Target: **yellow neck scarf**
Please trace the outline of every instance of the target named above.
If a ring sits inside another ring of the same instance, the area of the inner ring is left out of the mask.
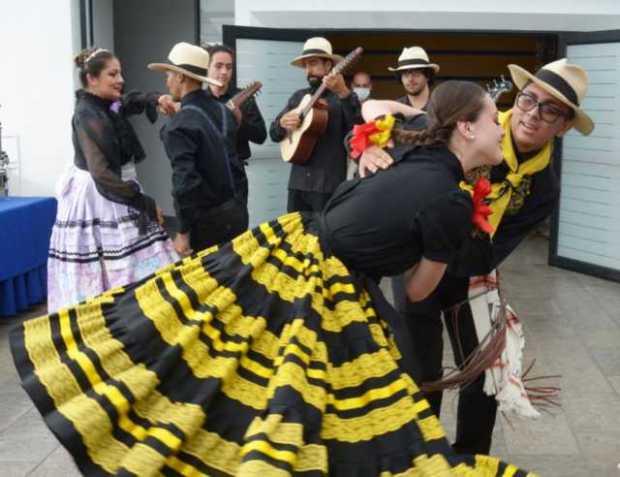
[[[488,197],[492,211],[488,221],[492,225],[496,231],[510,203],[514,189],[518,188],[525,176],[530,176],[542,170],[549,165],[551,157],[553,141],[549,141],[535,156],[520,164],[517,159],[513,146],[511,135],[511,124],[512,110],[498,114],[500,123],[505,132],[502,145],[504,160],[510,169],[503,182],[492,184],[492,190]]]

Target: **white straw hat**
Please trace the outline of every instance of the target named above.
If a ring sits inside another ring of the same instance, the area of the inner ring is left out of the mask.
[[[430,63],[429,58],[425,50],[418,46],[413,46],[411,47],[405,47],[398,59],[398,63],[396,67],[388,67],[388,70],[393,72],[411,69],[422,69],[429,68],[433,69],[436,74],[440,69],[438,65],[433,63]]]
[[[184,42],[179,42],[171,50],[168,56],[169,63],[152,63],[148,65],[148,68],[155,71],[174,71],[202,82],[206,82],[218,86],[223,86],[219,81],[207,77],[207,71],[209,63],[209,54],[204,48]]]
[[[301,55],[295,58],[291,63],[292,66],[303,67],[303,60],[308,58],[317,57],[329,59],[335,64],[343,60],[342,56],[333,54],[332,44],[326,38],[320,37],[314,37],[307,40],[304,44]]]
[[[523,89],[529,80],[545,90],[558,100],[571,108],[575,112],[574,125],[575,129],[585,135],[590,134],[594,128],[593,120],[581,109],[581,104],[586,95],[589,81],[586,71],[580,66],[568,63],[566,57],[545,65],[534,75],[517,65],[513,64],[508,65],[514,83],[519,90]]]

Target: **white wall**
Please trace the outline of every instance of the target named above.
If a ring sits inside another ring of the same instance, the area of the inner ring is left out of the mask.
[[[9,183],[10,195],[53,195],[54,184],[67,163],[71,163],[73,154],[70,123],[73,109],[74,81],[73,55],[79,44],[79,33],[74,37],[74,24],[78,19],[73,13],[73,5],[78,3],[71,0],[56,0],[52,2],[44,0],[17,1],[1,0],[2,5],[0,17],[0,56],[2,67],[0,78],[0,119],[3,125],[3,136],[8,136],[2,145],[12,156],[10,160],[20,162],[21,180]],[[14,147],[15,140],[19,141],[19,151]]]
[[[498,29],[570,31],[588,31],[620,28],[620,3],[616,0],[553,0],[523,1],[471,0],[467,3],[460,0],[385,0],[381,2],[374,0],[342,0],[338,2],[331,0],[307,0],[303,2],[292,2],[288,0],[235,0],[235,25],[293,28],[360,28],[443,29],[480,29],[489,30]]]

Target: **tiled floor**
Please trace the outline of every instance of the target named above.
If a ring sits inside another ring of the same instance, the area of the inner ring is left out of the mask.
[[[547,242],[540,238],[532,238],[517,251],[502,268],[504,285],[509,301],[524,323],[527,341],[526,358],[537,358],[535,375],[561,374],[562,408],[536,421],[523,421],[512,418],[509,422],[500,417],[495,436],[493,452],[508,461],[537,472],[546,477],[620,477],[620,312],[620,284],[548,267],[546,263]],[[7,336],[11,325],[20,320],[0,320],[0,476],[56,476],[69,477],[79,475],[71,460],[47,429],[19,385],[10,355]],[[449,432],[453,434],[456,403],[452,393],[445,401],[442,419]],[[41,307],[25,316],[35,316],[43,311]]]

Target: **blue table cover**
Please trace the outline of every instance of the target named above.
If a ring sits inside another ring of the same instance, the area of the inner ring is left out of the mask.
[[[47,293],[47,271],[46,266],[51,232],[56,214],[57,204],[55,198],[41,197],[0,197],[0,317],[14,315],[37,303],[44,301]]]

